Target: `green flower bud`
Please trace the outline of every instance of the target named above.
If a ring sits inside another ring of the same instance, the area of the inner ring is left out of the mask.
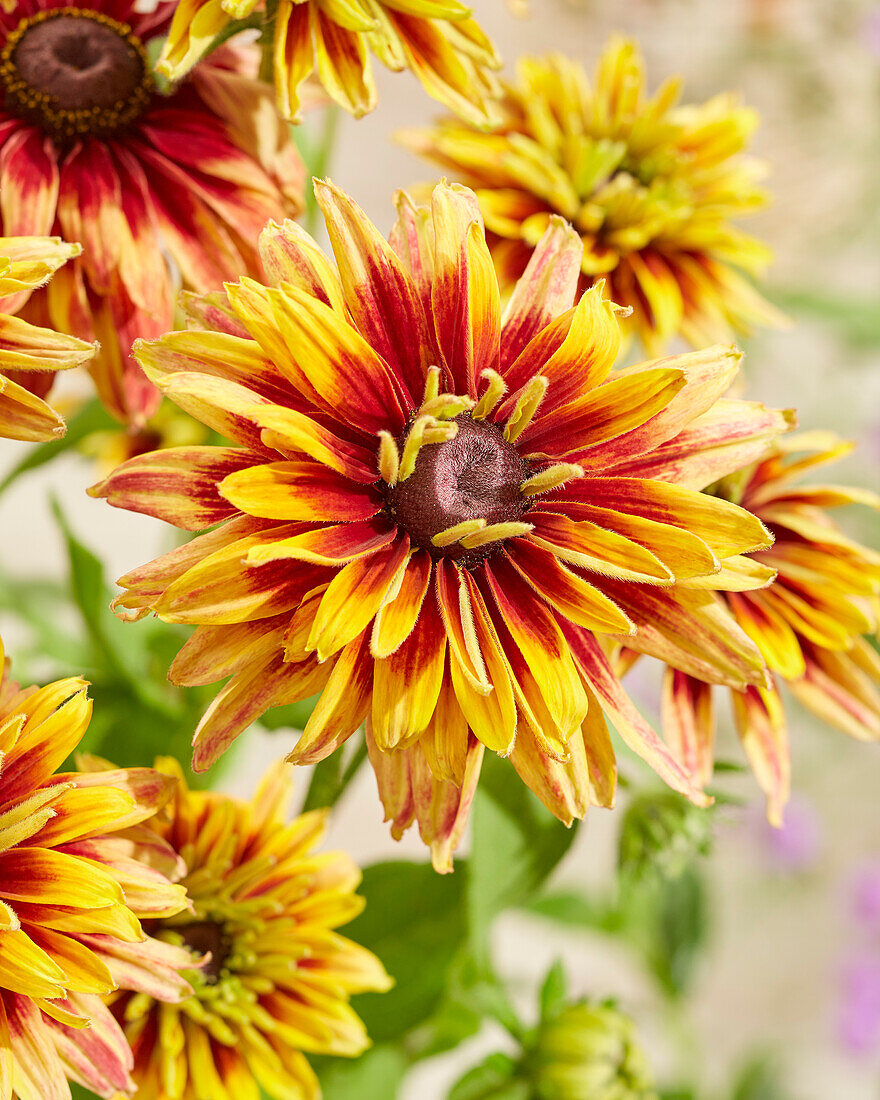
[[[528,1061],[535,1092],[535,1100],[657,1100],[648,1064],[638,1044],[634,1023],[614,1008],[581,1003],[568,1006],[539,1029],[534,1049]]]

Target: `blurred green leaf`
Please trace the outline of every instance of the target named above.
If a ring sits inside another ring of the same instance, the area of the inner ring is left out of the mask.
[[[4,492],[24,474],[41,467],[56,458],[61,454],[75,447],[87,436],[97,431],[108,430],[122,430],[120,425],[105,410],[97,399],[93,399],[83,406],[67,420],[67,432],[61,439],[31,447],[24,456],[6,475],[0,482],[0,493]]]
[[[624,888],[646,880],[674,879],[683,874],[697,856],[708,854],[711,846],[713,817],[711,810],[696,807],[672,790],[646,792],[633,798],[626,809],[621,827],[618,849],[618,865]]]
[[[692,869],[675,879],[666,881],[655,891],[646,891],[646,906],[653,911],[653,918],[647,922],[648,937],[646,956],[653,972],[664,989],[671,995],[677,997],[684,993],[690,984],[698,958],[707,938],[708,916],[705,889],[702,877]]]
[[[575,835],[575,828],[568,829],[552,815],[526,787],[509,762],[487,753],[472,814],[472,848],[469,863],[468,890],[468,910],[472,948],[476,957],[483,963],[487,960],[490,929],[495,916],[504,909],[527,901],[545,881],[571,846]]]
[[[783,1085],[781,1069],[776,1058],[771,1054],[760,1054],[751,1059],[740,1071],[733,1085],[730,1100],[787,1100],[788,1094]]]
[[[557,959],[550,968],[541,987],[539,1001],[541,1022],[545,1023],[557,1015],[566,1002],[567,992],[567,981],[565,971],[561,960]]]
[[[270,731],[281,729],[292,729],[303,730],[319,698],[319,694],[295,703],[272,708],[259,719],[262,727]]]
[[[448,1095],[448,1100],[529,1100],[531,1087],[524,1081],[516,1079],[517,1063],[509,1056],[502,1053],[493,1053],[481,1063],[470,1070],[453,1086]]]
[[[310,1061],[318,1074],[322,1091],[322,1100],[395,1100],[407,1069],[407,1059],[396,1045],[383,1044],[372,1048],[356,1059],[323,1058],[310,1057]]]
[[[851,297],[803,289],[776,290],[773,296],[774,303],[797,318],[808,318],[831,325],[839,330],[839,334],[851,347],[866,350],[880,346],[880,308],[876,299],[855,299]]]
[[[360,892],[367,904],[363,913],[345,929],[346,936],[377,954],[397,983],[389,993],[363,994],[353,999],[353,1006],[364,1021],[371,1038],[378,1043],[398,1038],[427,1019],[438,1006],[444,994],[449,967],[466,936],[464,905],[464,867],[461,863],[455,874],[443,876],[436,874],[430,865],[393,860],[366,868]]]
[[[623,917],[618,907],[604,898],[594,898],[584,892],[561,890],[541,894],[535,898],[527,900],[525,907],[530,912],[565,925],[590,928],[609,933],[618,932],[623,924]]]
[[[332,807],[339,800],[366,760],[367,754],[366,742],[359,734],[352,739],[355,743],[354,747],[349,744],[337,750],[329,757],[315,765],[305,799],[302,808],[303,812],[314,809]]]

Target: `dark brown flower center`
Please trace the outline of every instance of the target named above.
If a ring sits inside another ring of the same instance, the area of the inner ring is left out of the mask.
[[[68,139],[91,133],[108,134],[129,124],[142,113],[149,100],[152,83],[143,46],[127,26],[95,11],[69,7],[52,9],[23,20],[7,40],[0,54],[0,84],[5,90],[5,108],[36,123],[57,139]]]
[[[520,520],[529,504],[519,487],[531,474],[527,463],[494,423],[473,420],[467,412],[454,419],[459,431],[451,440],[421,447],[413,471],[409,477],[386,490],[386,506],[393,519],[408,532],[413,545],[429,550],[434,558],[448,557],[468,567],[476,565],[500,546],[498,542],[468,550],[459,543],[437,547],[432,541],[434,536],[461,523],[482,519],[489,525]]]
[[[201,968],[200,972],[207,983],[212,985],[218,982],[229,951],[229,942],[222,925],[210,920],[206,920],[175,928],[187,946],[200,956],[210,953],[210,960]]]

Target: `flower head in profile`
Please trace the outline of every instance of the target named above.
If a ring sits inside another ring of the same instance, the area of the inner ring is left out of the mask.
[[[764,586],[748,591],[728,590],[724,598],[739,625],[757,645],[773,676],[769,686],[754,685],[732,696],[734,716],[746,755],[768,800],[768,818],[779,825],[790,787],[790,761],[783,700],[779,690],[783,685],[822,720],[861,741],[880,741],[880,656],[864,635],[877,630],[880,589],[880,554],[843,534],[829,510],[855,502],[880,507],[880,497],[863,489],[826,483],[797,485],[798,478],[818,466],[841,458],[852,446],[827,432],[808,432],[778,440],[768,456],[712,486],[711,491],[738,502],[759,517],[775,535],[773,547],[754,555],[754,567],[766,571]],[[714,724],[711,686],[674,669],[667,669],[664,696],[664,725],[667,739],[696,782],[704,784],[712,775]]]
[[[176,760],[163,759],[156,766],[177,778],[174,799],[150,824],[159,842],[174,848],[186,868],[183,879],[194,909],[150,924],[151,935],[189,953],[189,967],[184,972],[192,987],[192,995],[176,1004],[163,1003],[144,993],[121,994],[111,1000],[113,1012],[124,1028],[134,1053],[137,1095],[164,1100],[257,1100],[263,1094],[278,1100],[317,1100],[321,1092],[304,1053],[357,1056],[370,1045],[363,1025],[347,1002],[353,993],[387,990],[392,983],[377,957],[335,931],[362,911],[364,901],[354,893],[362,878],[357,866],[343,852],[314,853],[325,826],[326,811],[308,812],[289,822],[290,768],[283,765],[270,770],[250,804],[215,792],[188,790]]]
[[[492,129],[478,129],[454,118],[401,135],[405,144],[448,170],[476,191],[501,281],[509,285],[519,277],[553,214],[561,214],[577,228],[584,244],[582,270],[584,287],[605,277],[612,300],[633,310],[629,323],[651,354],[658,354],[677,335],[699,348],[758,323],[777,323],[779,318],[743,275],[758,275],[769,259],[769,249],[731,223],[765,205],[765,195],[757,186],[761,166],[740,155],[757,123],[757,115],[726,93],[699,105],[677,105],[682,81],[671,78],[652,96],[646,95],[643,59],[635,42],[614,38],[606,46],[591,82],[579,64],[562,56],[520,59],[516,83],[506,86],[501,122]]]
[[[64,419],[42,399],[51,385],[55,371],[86,364],[96,351],[93,345],[14,316],[34,290],[46,284],[56,270],[81,251],[79,245],[62,243],[58,238],[36,237],[0,238],[0,437],[34,442],[51,440],[64,434]]]
[[[190,988],[178,972],[187,955],[178,948],[146,937],[140,920],[172,916],[186,907],[185,889],[174,882],[180,869],[176,853],[146,828],[145,823],[168,798],[174,781],[150,769],[103,769],[83,760],[84,772],[55,773],[55,769],[75,750],[85,732],[92,711],[84,680],[65,679],[41,688],[23,689],[0,675],[0,1095],[18,1100],[70,1100],[68,1080],[78,1082],[103,1098],[133,1091],[132,1057],[124,1035],[101,999],[116,988],[136,989],[163,1000],[180,999]]]
[[[553,220],[501,318],[500,294],[473,193],[456,185],[436,188],[430,209],[399,198],[399,219],[387,243],[350,198],[329,184],[315,185],[339,269],[295,223],[267,226],[260,243],[271,286],[244,279],[190,308],[197,328],[138,345],[137,354],[150,379],[175,402],[238,446],[171,449],[130,460],[90,491],[114,505],[151,514],[185,529],[210,531],[123,578],[116,608],[127,619],[154,612],[167,621],[198,626],[169,673],[178,684],[203,684],[230,677],[195,732],[194,767],[204,770],[267,708],[321,694],[290,760],[303,765],[323,760],[366,722],[371,759],[395,834],[417,818],[438,866],[447,868],[487,749],[509,757],[526,782],[566,821],[613,799],[616,768],[603,713],[669,784],[699,799],[683,770],[623,694],[599,638],[638,634],[647,650],[734,687],[764,682],[759,651],[707,590],[735,575],[747,587],[753,566],[741,555],[771,543],[763,524],[737,505],[674,484],[686,475],[711,481],[787,426],[786,416],[746,402],[717,400],[738,369],[739,354],[727,346],[616,371],[618,310],[596,285],[574,304],[582,245],[559,219]],[[701,586],[680,590],[675,581],[702,577]]]
[[[373,110],[377,103],[377,91],[372,72],[371,53],[392,71],[411,70],[429,94],[474,124],[485,124],[494,118],[494,102],[501,91],[493,72],[502,64],[492,44],[460,0],[347,0],[343,5],[322,0],[282,0],[270,6],[262,0],[178,0],[158,69],[173,80],[185,75],[212,45],[218,34],[234,34],[238,19],[242,28],[259,24],[270,37],[272,69],[279,112],[286,118],[298,121],[304,83],[314,72],[329,97],[357,118]]]
[[[204,292],[258,266],[253,243],[266,218],[296,213],[300,205],[303,169],[293,146],[267,100],[271,92],[247,74],[248,60],[227,47],[193,72],[190,80],[167,96],[156,92],[146,53],[151,38],[166,31],[173,5],[165,2],[144,13],[131,0],[95,0],[78,7],[58,0],[21,0],[10,13],[0,10],[0,227],[5,235],[57,235],[82,244],[84,251],[26,304],[26,319],[98,341],[102,347],[89,366],[102,401],[117,418],[140,424],[158,406],[159,398],[130,357],[130,345],[136,336],[157,335],[172,327],[178,283]]]

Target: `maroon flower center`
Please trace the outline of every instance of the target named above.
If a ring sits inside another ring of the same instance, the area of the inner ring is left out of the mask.
[[[152,83],[143,46],[127,26],[98,12],[76,8],[55,8],[23,20],[7,40],[0,54],[0,86],[4,87],[6,109],[36,123],[55,138],[65,140],[92,133],[107,134],[128,125],[143,112],[149,100]]]
[[[222,925],[210,920],[206,920],[175,928],[187,947],[200,956],[210,952],[210,960],[201,968],[200,972],[207,983],[212,985],[218,982],[229,951],[229,942]]]
[[[461,523],[482,519],[489,525],[520,520],[529,504],[519,487],[531,474],[527,463],[494,423],[473,420],[468,412],[456,417],[457,434],[448,441],[424,446],[420,449],[412,475],[386,490],[386,507],[393,519],[408,532],[412,544],[428,550],[434,558],[448,557],[467,567],[477,565],[502,544],[495,543],[468,550],[459,543],[437,546],[432,541],[434,536]]]

